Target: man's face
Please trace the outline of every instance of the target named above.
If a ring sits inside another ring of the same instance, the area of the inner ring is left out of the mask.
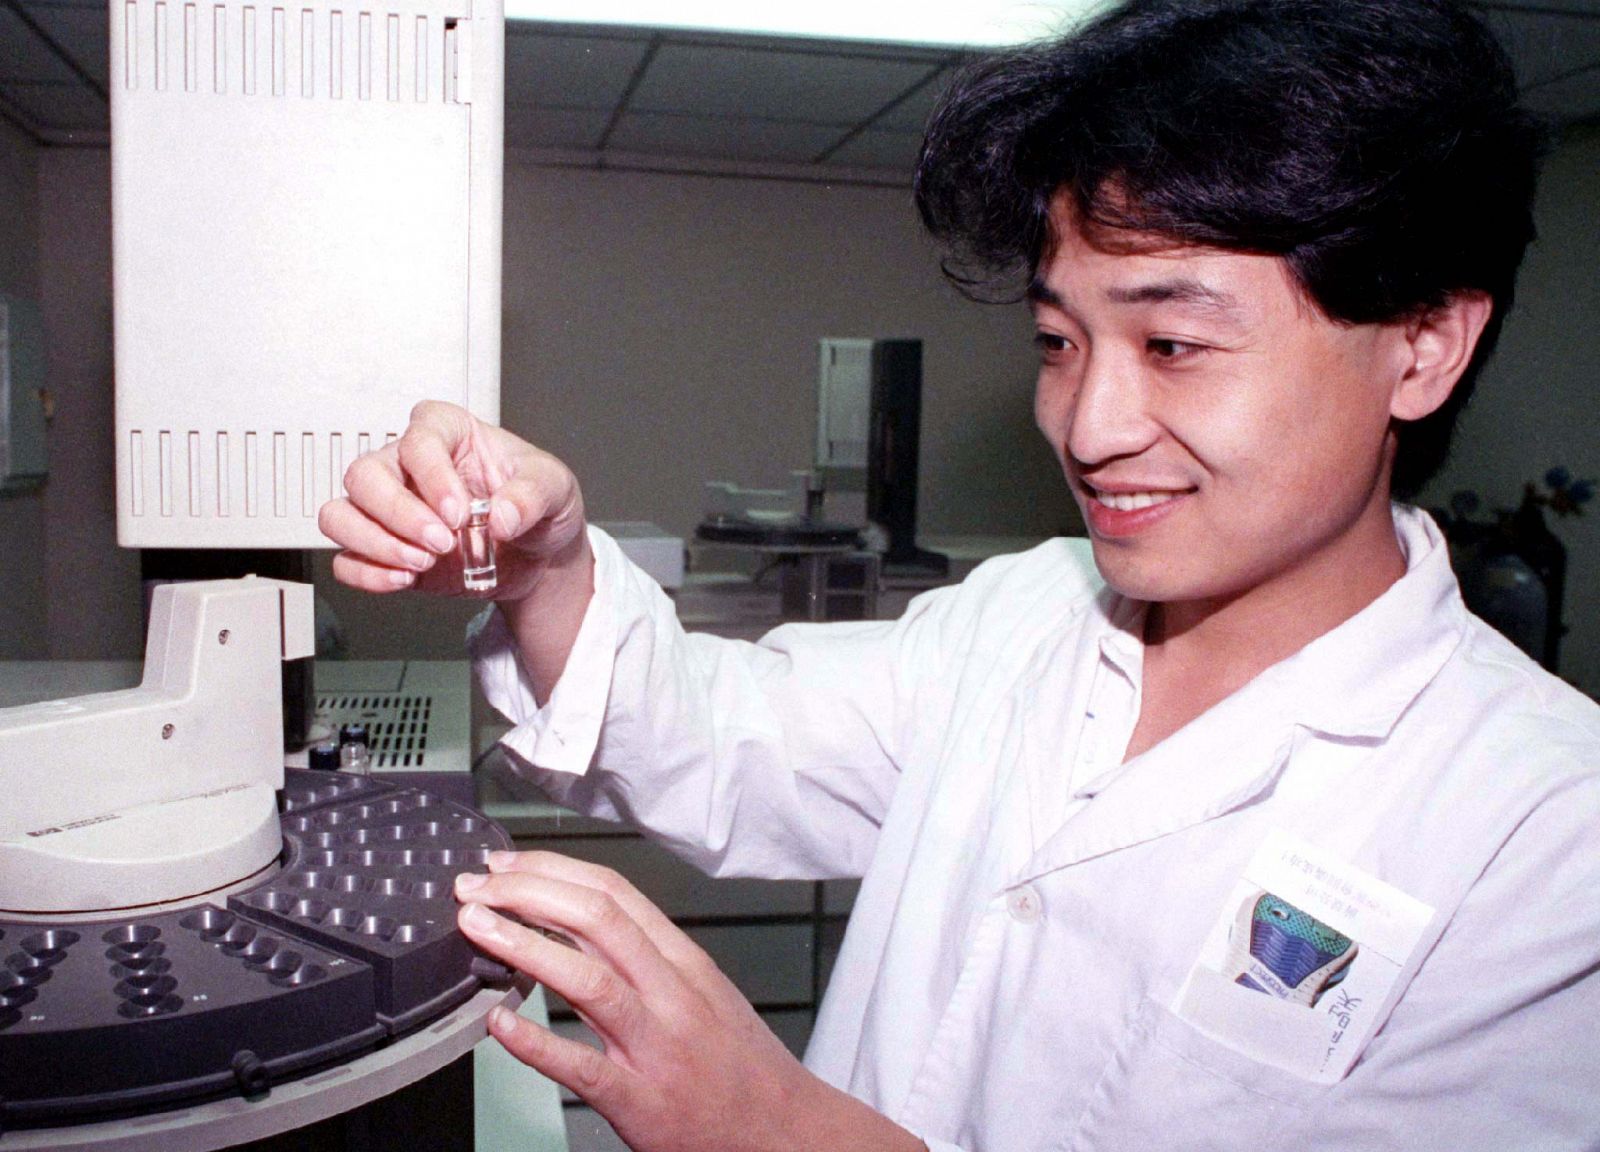
[[[1085,236],[1063,196],[1053,214],[1057,243],[1042,263],[1031,294],[1041,358],[1035,405],[1038,424],[1059,457],[1088,526],[1099,567],[1112,587],[1134,598],[1159,602],[1226,601],[1268,587],[1299,596],[1335,591],[1356,565],[1388,562],[1372,551],[1395,545],[1388,510],[1391,391],[1406,361],[1402,326],[1335,324],[1304,298],[1281,259],[1205,248],[1182,247],[1100,230]]]

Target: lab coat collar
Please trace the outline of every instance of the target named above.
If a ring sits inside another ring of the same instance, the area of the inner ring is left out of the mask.
[[[1243,805],[1270,789],[1286,764],[1297,731],[1270,714],[1262,715],[1256,695],[1247,688],[1217,705],[1200,720],[1190,724],[1099,782],[1099,789],[1039,846],[1015,883],[1161,837],[1213,819]]]
[[[1106,625],[1099,638],[1098,649],[1103,660],[1131,683],[1137,691],[1142,681],[1142,670],[1144,650],[1143,637],[1148,604],[1118,595],[1107,586],[1098,593],[1098,605]]]
[[[1408,566],[1405,576],[1359,614],[1255,678],[1249,684],[1106,779],[1098,792],[1038,848],[1017,882],[1100,855],[1165,836],[1235,810],[1268,791],[1281,774],[1296,743],[1308,732],[1339,738],[1382,740],[1443,665],[1464,636],[1466,620],[1441,534],[1424,513],[1396,507],[1396,529]],[[1124,674],[1139,675],[1143,654],[1123,652],[1134,616],[1109,601],[1097,653]],[[1037,681],[1025,709],[1029,725],[1046,725],[1044,713],[1060,698],[1041,690],[1049,678]],[[1041,763],[1030,773],[1035,794],[1045,785],[1046,766]]]
[[[1331,737],[1380,739],[1387,737],[1403,713],[1433,679],[1466,635],[1468,619],[1442,534],[1426,512],[1396,504],[1394,514],[1397,537],[1408,566],[1405,575],[1357,615],[1312,642],[1296,654],[1263,672],[1249,687],[1270,694],[1290,721]]]

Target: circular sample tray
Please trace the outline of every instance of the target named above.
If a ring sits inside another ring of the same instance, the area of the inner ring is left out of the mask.
[[[485,981],[504,982],[508,971],[476,953],[456,928],[452,881],[462,871],[484,871],[489,852],[512,846],[505,832],[478,812],[425,792],[352,775],[289,770],[280,802],[284,847],[281,869],[255,886],[212,903],[171,911],[59,923],[0,920],[0,1130],[132,1114],[232,1092],[255,1096],[279,1082],[380,1045],[444,1014],[471,997]]]

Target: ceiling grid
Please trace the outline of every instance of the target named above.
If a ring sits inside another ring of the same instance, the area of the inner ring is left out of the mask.
[[[927,114],[964,56],[947,49],[625,28],[513,22],[507,29],[506,147],[536,162],[755,174],[779,178],[907,182]],[[0,118],[42,145],[103,146],[108,139],[106,8],[100,0],[0,0]],[[1561,124],[1600,120],[1600,0],[1482,0],[1477,5],[1507,44],[1531,107]]]

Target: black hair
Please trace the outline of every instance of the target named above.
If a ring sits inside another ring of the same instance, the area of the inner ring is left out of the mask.
[[[1517,269],[1534,232],[1531,206],[1545,132],[1519,105],[1511,64],[1489,29],[1453,0],[1131,0],[1061,41],[1028,46],[978,62],[955,81],[930,121],[917,166],[914,196],[925,226],[946,247],[945,274],[972,296],[1019,295],[1048,251],[1050,200],[1062,189],[1075,197],[1081,220],[1190,243],[1282,257],[1309,298],[1333,321],[1358,324],[1418,317],[1464,291],[1486,292],[1493,312],[1469,366],[1446,405],[1422,420],[1401,425],[1391,489],[1402,498],[1414,495],[1445,461],[1455,424],[1511,306]]]

